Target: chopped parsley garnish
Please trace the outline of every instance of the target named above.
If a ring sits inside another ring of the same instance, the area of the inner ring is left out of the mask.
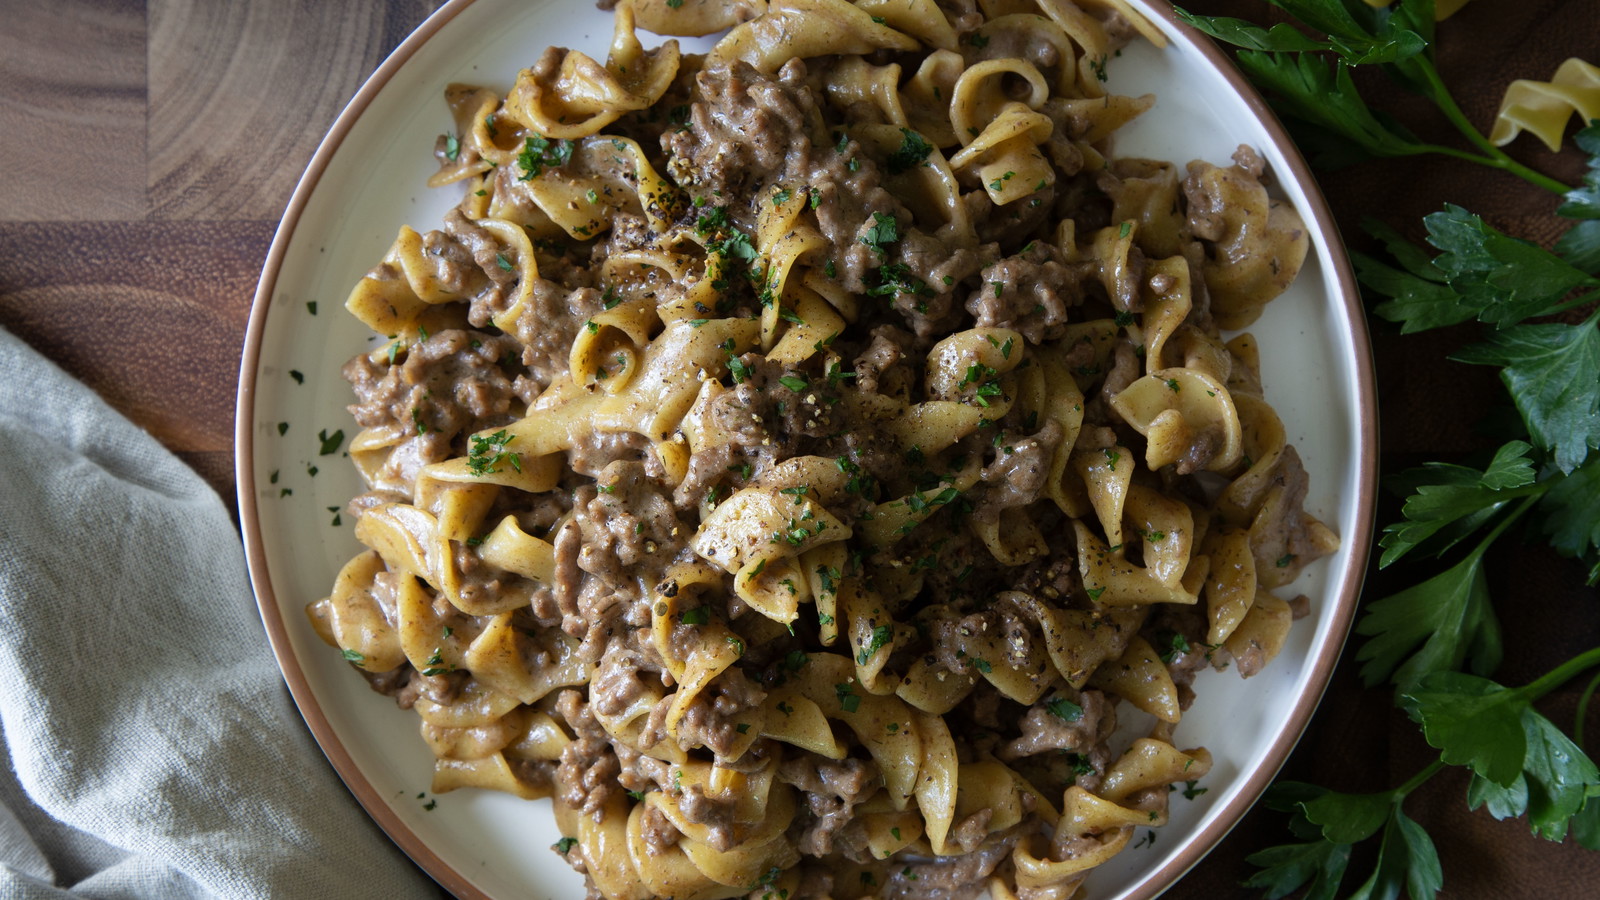
[[[785,387],[797,393],[803,391],[809,386],[809,382],[804,376],[794,375],[786,375],[779,378],[779,382]]]
[[[366,658],[364,654],[352,649],[346,649],[342,651],[342,655],[345,660],[360,665],[365,664]]]
[[[508,272],[514,271],[514,266],[503,254],[496,252],[495,257],[496,265],[501,269]]]
[[[893,214],[873,213],[873,225],[868,229],[866,235],[861,238],[861,243],[881,254],[885,253],[887,246],[894,243],[900,239],[899,222]]]
[[[344,433],[341,428],[330,435],[324,430],[319,430],[318,437],[320,444],[319,455],[331,455],[339,451],[344,439]],[[281,423],[280,428],[280,434],[287,430],[287,423]]]
[[[867,643],[858,654],[857,660],[859,664],[865,665],[872,656],[893,639],[893,628],[888,625],[879,625],[874,628]]]
[[[579,842],[575,837],[563,837],[554,844],[556,851],[565,856],[573,846]]]
[[[902,145],[887,159],[887,172],[892,175],[904,172],[921,165],[933,149],[932,145],[916,132],[901,127]]]
[[[514,440],[515,436],[502,429],[487,437],[476,435],[469,436],[470,444],[467,464],[470,474],[481,476],[496,473],[501,463],[509,464],[516,472],[522,472],[519,452],[506,450],[506,446]]]
[[[445,136],[445,156],[451,162],[456,162],[459,158],[461,147],[460,141],[457,135],[450,133]]]
[[[541,135],[535,134],[525,139],[524,147],[517,157],[517,163],[523,172],[519,180],[527,181],[539,176],[548,168],[557,168],[569,162],[573,153],[574,145],[572,141],[561,139],[551,141]]]
[[[1173,633],[1166,643],[1166,649],[1161,652],[1160,658],[1163,663],[1171,663],[1178,655],[1189,652],[1192,648],[1184,635],[1180,633]]]
[[[849,683],[837,683],[835,687],[836,696],[844,712],[854,712],[858,710],[860,703],[860,698]]]
[[[1069,753],[1067,756],[1067,761],[1073,772],[1077,776],[1090,774],[1096,771],[1094,765],[1087,755],[1076,753]]]
[[[1062,697],[1055,697],[1045,702],[1046,711],[1064,721],[1071,722],[1080,720],[1083,715],[1083,708],[1079,705]]]
[[[820,580],[822,591],[831,594],[837,592],[837,582],[842,576],[838,569],[830,566],[818,566],[816,570]]]

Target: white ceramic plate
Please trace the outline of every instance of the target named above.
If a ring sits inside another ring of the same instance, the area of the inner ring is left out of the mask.
[[[270,252],[253,309],[241,372],[237,432],[239,497],[249,562],[264,621],[288,683],[312,731],[357,798],[405,851],[457,896],[479,898],[579,898],[582,880],[546,848],[559,837],[547,804],[473,790],[435,797],[428,791],[432,757],[418,736],[416,716],[373,692],[309,627],[302,608],[327,593],[340,566],[358,550],[347,520],[335,527],[334,512],[362,487],[343,452],[322,456],[320,434],[357,431],[344,406],[352,399],[339,366],[369,344],[366,329],[341,308],[350,287],[381,258],[401,225],[436,228],[462,188],[427,189],[435,137],[453,128],[442,94],[449,82],[481,83],[502,90],[550,44],[571,46],[604,58],[611,18],[583,0],[455,0],[430,18],[368,81],[324,140],[293,197]],[[1166,50],[1138,41],[1111,63],[1109,89],[1120,94],[1156,93],[1157,105],[1116,137],[1117,154],[1224,164],[1240,142],[1260,148],[1280,186],[1310,225],[1313,251],[1294,288],[1273,303],[1253,330],[1261,342],[1266,388],[1312,478],[1307,507],[1343,536],[1343,550],[1310,569],[1291,589],[1312,598],[1312,615],[1294,627],[1288,645],[1266,672],[1246,682],[1231,673],[1204,672],[1195,686],[1199,697],[1177,732],[1180,746],[1207,746],[1217,761],[1201,796],[1174,800],[1171,821],[1151,844],[1127,851],[1092,875],[1091,898],[1150,898],[1172,884],[1232,827],[1278,770],[1313,712],[1348,629],[1370,538],[1376,425],[1369,350],[1352,277],[1325,203],[1281,128],[1210,44],[1176,25],[1164,5],[1151,14],[1173,40]]]

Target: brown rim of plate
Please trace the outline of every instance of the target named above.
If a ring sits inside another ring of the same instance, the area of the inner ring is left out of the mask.
[[[1290,176],[1304,188],[1309,208],[1299,210],[1330,254],[1333,278],[1351,328],[1359,453],[1353,533],[1341,537],[1352,547],[1345,587],[1337,598],[1330,638],[1310,662],[1309,691],[1298,698],[1285,726],[1259,767],[1252,771],[1233,798],[1214,812],[1209,823],[1191,838],[1183,851],[1166,864],[1147,872],[1116,900],[1151,900],[1171,887],[1219,843],[1255,803],[1284,764],[1306,728],[1330,680],[1350,628],[1367,565],[1375,511],[1377,436],[1377,411],[1373,359],[1364,314],[1354,275],[1329,207],[1310,168],[1271,109],[1222,51],[1207,37],[1180,21],[1165,0],[1146,0],[1155,16],[1190,43],[1244,100],[1287,161]],[[493,900],[432,850],[396,813],[368,780],[337,737],[296,660],[265,562],[265,548],[258,521],[254,477],[254,398],[264,325],[281,264],[301,215],[335,152],[380,91],[432,36],[475,0],[449,0],[404,40],[364,82],[319,145],[289,201],[267,255],[253,301],[241,362],[235,426],[237,499],[251,581],[267,634],[291,695],[318,744],[357,801],[396,844],[443,887],[462,900]]]

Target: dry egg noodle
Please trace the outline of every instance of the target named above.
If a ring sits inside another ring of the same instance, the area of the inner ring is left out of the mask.
[[[350,453],[370,489],[350,503],[363,551],[308,613],[319,632],[379,689],[415,711],[436,761],[433,791],[475,786],[553,800],[565,857],[611,900],[959,895],[1064,899],[1140,827],[1165,822],[1170,785],[1203,777],[1210,755],[1173,742],[1197,669],[1212,666],[1253,674],[1279,650],[1298,605],[1272,593],[1337,542],[1303,507],[1308,479],[1261,387],[1256,343],[1219,332],[1246,326],[1295,278],[1308,244],[1300,219],[1261,187],[1262,161],[1246,147],[1226,166],[1108,157],[1108,138],[1154,100],[1106,95],[1101,79],[1126,40],[1161,36],[1117,0],[622,1],[607,61],[551,48],[504,93],[453,85],[454,131],[439,140],[436,183],[465,191],[439,231],[402,230],[386,257],[353,289],[347,308],[389,342],[346,365],[361,428]],[[725,34],[704,57],[640,43],[636,33]],[[1144,737],[1112,745],[1119,708],[1149,715]]]

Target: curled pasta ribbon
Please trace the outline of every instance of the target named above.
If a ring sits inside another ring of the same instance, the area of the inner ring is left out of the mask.
[[[1112,607],[1101,610],[1081,610],[1056,607],[1023,592],[1013,592],[1008,595],[1017,608],[1032,618],[1043,635],[1052,666],[1066,683],[1077,690],[1086,686],[1090,678],[1103,663],[1120,658],[1127,651],[1129,643],[1148,615],[1148,610],[1140,607]]]
[[[1198,567],[1185,567],[1187,577],[1169,584],[1159,570],[1139,566],[1121,557],[1124,548],[1119,547],[1114,551],[1096,536],[1080,521],[1074,520],[1079,557],[1079,572],[1088,595],[1101,607],[1137,605],[1143,606],[1158,603],[1194,604],[1198,602],[1199,580],[1205,573]]]
[[[678,190],[655,170],[638,144],[631,139],[607,135],[584,137],[573,150],[569,161],[558,168],[546,169],[537,176],[519,180],[522,189],[551,222],[575,240],[588,240],[606,231],[619,214],[645,215],[652,230],[662,234],[669,227],[671,215],[679,202]]]
[[[655,34],[688,37],[699,37],[719,32],[764,13],[767,8],[767,0],[632,0],[632,6],[638,27]]]
[[[405,663],[406,658],[393,624],[393,596],[377,588],[376,577],[385,571],[385,564],[378,552],[367,550],[353,558],[341,568],[330,596],[307,606],[307,614],[315,631],[327,643],[343,650],[347,658],[366,671],[377,673],[388,672]]]
[[[1578,58],[1570,58],[1561,63],[1548,83],[1518,78],[1506,88],[1489,139],[1498,146],[1508,144],[1524,131],[1534,134],[1552,151],[1559,151],[1566,126],[1574,114],[1583,124],[1600,118],[1600,69]]]
[[[998,115],[969,143],[950,160],[951,169],[962,170],[972,165],[994,205],[1001,206],[1043,190],[1055,183],[1055,169],[1038,148],[1051,136],[1055,125],[1049,117],[1031,110],[1022,103],[1011,103],[1001,108]]]
[[[885,171],[885,186],[911,210],[915,226],[957,246],[975,246],[977,242],[975,229],[952,168],[940,149],[931,146],[923,163],[898,171]],[[911,129],[893,125],[867,125],[852,128],[852,134],[880,158],[890,158],[907,141],[919,134]]]
[[[925,46],[950,51],[957,50],[958,36],[947,15],[934,0],[857,0],[856,7],[893,28],[916,38]]]
[[[536,69],[522,70],[506,99],[504,115],[537,134],[553,139],[574,139],[592,136],[627,112],[645,109],[660,99],[675,78],[681,61],[677,41],[670,40],[653,51],[645,51],[635,35],[635,17],[630,1],[617,5],[613,38],[607,63],[603,66],[585,54],[573,50],[551,51],[561,58],[557,65],[548,56]]]
[[[896,695],[879,695],[866,691],[856,680],[854,662],[840,654],[812,654],[786,686],[793,695],[810,701],[826,720],[838,721],[847,727],[871,756],[881,772],[890,808],[898,811],[907,809],[916,795],[925,740],[914,710]],[[788,712],[769,696],[767,710],[769,729],[781,718],[794,716],[796,712]],[[822,738],[813,726],[811,743],[825,747],[833,738]],[[953,747],[940,746],[938,760],[954,758]]]
[[[309,609],[315,627],[341,649],[359,655],[369,671],[386,671],[406,661],[425,676],[465,669],[480,683],[524,703],[533,703],[561,686],[587,682],[591,667],[576,654],[576,641],[559,634],[533,637],[512,626],[512,613],[467,614],[453,604],[440,605],[421,579],[436,576],[426,567],[438,564],[436,546],[432,555],[406,529],[425,526],[429,514],[400,504],[386,510],[377,506],[358,522],[358,531],[373,550],[358,556],[344,567],[333,595]],[[375,615],[395,624],[386,629],[378,626]]]
[[[1148,256],[1157,259],[1179,256],[1182,252],[1184,219],[1179,198],[1179,180],[1176,168],[1168,162],[1139,159],[1116,159],[1109,165],[1116,182],[1107,189],[1113,203],[1111,222],[1133,221],[1138,229],[1140,246]]]
[[[808,549],[849,539],[854,531],[826,508],[825,503],[840,494],[848,477],[827,457],[794,457],[779,464],[751,485],[733,494],[705,519],[690,544],[697,555],[734,574],[734,592],[760,614],[786,625],[796,618],[799,602],[810,599],[807,579],[795,560]]]
[[[1269,197],[1260,182],[1239,165],[1222,168],[1198,161],[1190,163],[1186,187],[1193,205],[1197,196],[1214,209],[1215,217],[1203,231],[1197,226],[1196,233],[1210,242],[1202,269],[1210,294],[1213,313],[1220,329],[1243,329],[1258,318],[1266,303],[1283,292],[1298,274],[1309,248],[1309,237],[1301,219],[1290,204]]]
[[[713,48],[707,59],[707,66],[735,59],[742,60],[763,73],[773,73],[792,58],[804,59],[836,54],[849,55],[868,54],[881,49],[908,51],[918,49],[918,40],[875,20],[872,14],[845,0],[774,0],[765,14],[732,28]]]
[[[490,133],[493,116],[499,105],[499,96],[491,89],[461,85],[450,85],[446,91],[446,97],[459,137],[452,135],[450,139],[457,140],[456,155],[451,162],[430,177],[427,183],[430,188],[458,182],[490,171],[496,165],[508,161]]]
[[[445,260],[424,251],[422,236],[409,226],[402,226],[396,239],[384,256],[382,262],[357,283],[345,303],[346,309],[375,332],[390,335],[414,332],[417,319],[428,307],[463,299],[468,286],[456,282],[446,269]]]
[[[755,249],[763,262],[761,344],[769,359],[786,321],[800,320],[796,324],[803,326],[809,321],[797,314],[784,316],[786,302],[792,314],[801,291],[813,297],[818,295],[790,283],[796,266],[809,263],[830,244],[815,227],[804,220],[808,193],[802,190],[789,190],[787,194],[777,193],[759,210]],[[792,358],[795,349],[792,345],[786,355]],[[826,313],[828,319],[840,319],[836,315]]]
[[[665,791],[650,792],[644,802],[631,805],[620,793],[612,795],[598,816],[573,816],[578,845],[567,853],[580,853],[593,880],[606,897],[636,900],[670,896],[687,900],[715,900],[740,896],[775,866],[780,871],[796,864],[799,855],[783,836],[797,809],[790,788],[773,789],[758,825],[737,827],[734,845],[722,850],[701,837],[706,829],[691,820]],[[679,842],[669,847],[652,847],[644,831],[647,811],[663,817],[677,828],[681,823]],[[673,769],[678,778],[677,797],[694,788],[705,792],[707,781],[693,782],[701,774],[692,762]]]
[[[1029,110],[1037,110],[1045,104],[1050,94],[1048,82],[1035,66],[1024,60],[1013,58],[987,60],[974,64],[964,70],[950,91],[950,125],[963,146],[970,144],[1011,105],[1019,103]],[[1019,78],[1025,83],[1028,91],[1025,99],[1014,98],[1007,87],[1008,80]],[[952,161],[954,167],[962,165]]]
[[[902,104],[900,91],[901,67],[897,64],[876,66],[859,57],[849,57],[828,68],[823,84],[829,98],[836,106],[845,107],[862,102],[878,111],[882,122],[899,126],[908,125],[908,117]]]
[[[712,566],[696,562],[675,564],[668,572],[653,602],[651,631],[653,644],[677,684],[663,722],[668,734],[688,750],[680,736],[679,723],[699,695],[720,675],[740,659],[745,649],[742,640],[724,625],[709,615],[710,602],[721,594],[721,578]],[[759,732],[747,730],[729,752],[729,758],[739,758],[756,738]]]
[[[504,791],[528,800],[551,796],[547,782],[530,780],[517,765],[524,762],[559,760],[562,750],[571,740],[548,714],[518,703],[515,699],[470,680],[452,700],[442,703],[421,696],[414,706],[421,719],[422,736],[436,757],[432,789],[436,794],[467,787]]]
[[[1198,371],[1184,368],[1160,370],[1137,380],[1111,399],[1112,408],[1132,427],[1147,438],[1146,463],[1154,471],[1168,465],[1177,465],[1182,472],[1200,469],[1227,471],[1241,460],[1241,428],[1234,402],[1225,387],[1215,379]]]
[[[1046,896],[1070,895],[1091,869],[1109,860],[1124,848],[1136,827],[1166,823],[1168,786],[1206,775],[1211,767],[1211,756],[1203,749],[1180,751],[1165,741],[1141,737],[1108,770],[1098,795],[1075,785],[1066,790],[1054,833],[1049,841],[1037,836],[1019,841],[1011,857],[1016,871],[1016,887],[1029,897],[1044,891]],[[997,896],[1016,896],[998,878],[990,884],[1001,889]]]
[[[901,88],[900,92],[909,127],[924,136],[936,147],[947,147],[960,142],[951,121],[950,110],[955,86],[967,64],[959,54],[950,50],[938,50],[925,57],[914,74]]]
[[[628,387],[639,368],[652,336],[661,324],[655,304],[647,298],[640,298],[598,313],[581,327],[569,353],[569,370],[573,379],[581,384],[595,383],[608,394],[619,394]]]
[[[1187,260],[1180,256],[1148,261],[1146,265],[1146,277],[1140,285],[1140,294],[1144,310],[1141,321],[1146,350],[1145,357],[1146,375],[1164,367],[1164,353],[1169,341],[1180,329],[1193,308],[1191,274]]]

